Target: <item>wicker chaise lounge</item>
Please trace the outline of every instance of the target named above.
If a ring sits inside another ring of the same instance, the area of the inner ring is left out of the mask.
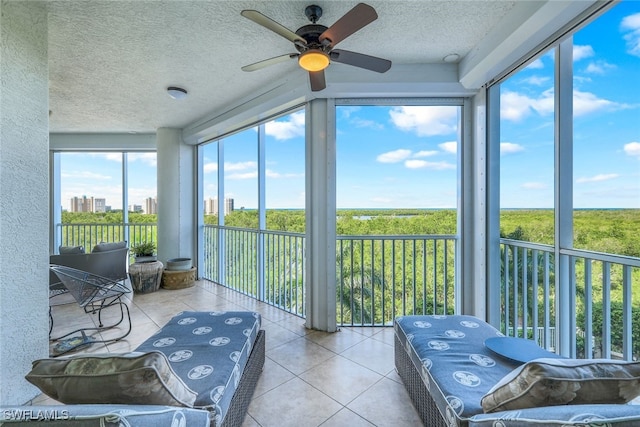
[[[122,425],[143,427],[152,425],[230,427],[241,427],[265,361],[265,332],[261,328],[261,318],[258,313],[240,311],[236,312],[181,312],[133,352],[125,354],[86,355],[35,361],[27,379],[38,386],[45,393],[65,405],[5,407],[0,408],[0,425],[22,425],[32,423],[42,426],[97,426]]]
[[[640,394],[640,362],[627,362],[601,359],[537,358],[524,363],[502,357],[485,346],[485,340],[502,335],[499,331],[481,320],[471,316],[406,316],[395,319],[395,366],[425,426],[432,427],[466,427],[579,426],[640,427],[640,405],[624,404]]]

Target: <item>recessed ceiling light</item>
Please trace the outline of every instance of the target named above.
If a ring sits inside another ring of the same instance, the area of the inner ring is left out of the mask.
[[[169,87],[168,86],[167,91],[169,95],[170,96],[175,99],[182,99],[186,97],[188,92],[184,89],[179,87]]]
[[[445,56],[443,59],[444,62],[453,63],[451,62],[456,62],[460,59],[460,55],[456,54],[457,53],[453,53]]]

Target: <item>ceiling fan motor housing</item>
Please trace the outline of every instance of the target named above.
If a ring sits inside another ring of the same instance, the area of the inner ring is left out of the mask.
[[[309,49],[323,49],[323,44],[319,41],[319,37],[323,32],[327,30],[326,26],[318,24],[309,24],[299,28],[295,33],[307,41],[307,46],[303,46],[295,45],[296,49],[301,53]]]

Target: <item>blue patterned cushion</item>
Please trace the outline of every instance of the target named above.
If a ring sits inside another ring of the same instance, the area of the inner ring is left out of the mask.
[[[486,413],[554,405],[575,404],[603,404],[607,403],[622,404],[631,401],[640,394],[640,362],[631,362],[607,359],[552,359],[543,358],[533,360],[519,367],[500,380],[482,399],[482,405]]]
[[[84,404],[82,405],[50,405],[36,406],[0,407],[0,424],[15,426],[23,425],[60,426],[88,427],[103,426],[123,426],[136,427],[159,426],[174,426],[209,427],[209,415],[207,411],[182,407],[146,405]]]
[[[503,336],[499,331],[483,321],[471,316],[453,315],[449,316],[406,316],[396,318],[394,325],[397,338],[406,351],[448,426],[491,427],[569,426],[592,427],[608,426],[623,427],[640,426],[640,405],[609,404],[599,405],[565,405],[505,411],[485,414],[481,406],[481,397],[504,377],[521,365],[495,354],[483,344],[488,337]]]
[[[245,366],[261,326],[261,317],[259,313],[243,311],[225,312],[201,312],[185,311],[175,316],[159,331],[135,349],[142,352],[159,351],[165,354],[173,369],[189,388],[198,393],[193,407],[210,410],[216,420],[216,425],[220,424],[224,418]]]
[[[484,343],[485,339],[502,335],[499,331],[488,324],[474,317],[461,315],[449,316],[406,316],[397,318],[395,322],[395,332],[417,369],[439,408],[441,413],[450,418],[464,419],[482,412],[481,398],[502,378],[519,365],[501,358],[485,347]]]
[[[640,423],[640,405],[627,405],[603,404],[601,405],[568,405],[534,408],[476,415],[469,420],[469,427],[530,427],[534,426],[563,427],[638,427]]]

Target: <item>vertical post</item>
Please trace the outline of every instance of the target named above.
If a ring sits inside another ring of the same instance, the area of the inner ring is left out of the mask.
[[[266,161],[265,157],[266,147],[266,141],[265,123],[258,126],[258,212],[259,220],[257,236],[257,249],[256,253],[257,259],[257,263],[258,299],[263,302],[265,297],[264,286],[264,272],[265,268],[264,245],[264,234],[263,232],[266,228]]]
[[[502,311],[501,306],[501,279],[500,266],[503,261],[500,252],[500,115],[500,86],[494,85],[488,89],[487,116],[488,127],[487,131],[486,162],[486,228],[487,232],[486,237],[487,261],[486,265],[487,303],[487,322],[499,329],[501,322]]]
[[[50,202],[49,206],[51,210],[50,241],[50,254],[57,254],[59,246],[62,244],[62,228],[58,225],[62,223],[61,213],[62,215],[61,185],[61,154],[58,152],[50,152],[50,181],[51,185]]]
[[[203,171],[204,159],[204,146],[199,145],[196,148],[197,161],[196,162],[197,167],[196,174],[196,179],[195,183],[196,187],[196,218],[195,223],[197,224],[196,233],[196,243],[197,247],[196,252],[197,277],[203,277],[205,274],[205,269],[204,248],[205,244],[204,239],[204,181]]]
[[[574,290],[571,286],[572,282],[569,256],[561,254],[561,250],[573,247],[573,228],[572,224],[573,206],[573,193],[572,189],[573,169],[573,107],[572,103],[573,91],[572,51],[573,47],[572,39],[570,38],[560,43],[556,50],[555,80],[555,185],[554,203],[555,209],[554,227],[555,231],[554,246],[554,256],[556,265],[555,286],[558,297],[556,302],[559,354],[566,356],[572,356],[572,344],[575,333],[575,309],[571,302],[575,296]]]
[[[193,259],[196,247],[193,226],[195,219],[195,175],[194,170],[196,161],[194,152],[197,148],[183,143],[180,130],[172,128],[159,128],[156,135],[157,141],[157,173],[158,193],[158,259],[164,263],[168,259],[180,257],[188,257]]]
[[[218,164],[217,176],[218,184],[217,202],[218,206],[218,257],[217,261],[218,263],[218,273],[217,282],[225,285],[225,274],[226,276],[225,261],[226,258],[225,253],[225,231],[222,227],[225,225],[224,212],[224,143],[222,138],[217,142],[218,154],[217,158]]]
[[[122,221],[123,221],[122,225],[124,233],[123,240],[127,241],[130,245],[129,236],[129,227],[126,225],[129,223],[128,212],[128,193],[129,189],[128,180],[128,156],[126,152],[122,152],[122,202],[123,208],[122,210],[123,214]]]
[[[333,332],[337,331],[336,312],[336,152],[335,129],[335,102],[331,99],[315,99],[307,104],[306,115],[306,252],[306,323],[307,328]]]
[[[475,316],[483,319],[487,319],[487,295],[489,291],[487,277],[487,241],[486,237],[487,219],[486,201],[487,196],[486,113],[486,89],[481,89],[471,101],[465,101],[462,110],[462,119],[459,124],[461,145],[458,151],[459,185],[458,228],[456,271],[456,312]]]

